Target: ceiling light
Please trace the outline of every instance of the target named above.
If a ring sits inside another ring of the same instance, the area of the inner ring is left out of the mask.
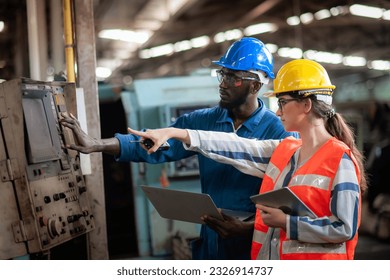
[[[142,44],[146,42],[149,38],[151,36],[151,32],[149,31],[134,31],[130,30],[114,29],[110,29],[108,30],[104,30],[100,31],[98,36],[101,38],[116,40],[119,40],[133,43]]]
[[[213,39],[215,43],[221,43],[225,41],[234,40],[241,38],[243,34],[242,34],[241,30],[237,29],[233,29],[224,32],[220,32],[215,35]]]
[[[347,66],[359,67],[367,65],[366,64],[366,59],[364,57],[354,56],[345,56],[343,60],[343,64]]]
[[[300,21],[299,17],[297,16],[293,16],[288,18],[287,19],[286,21],[288,25],[292,26],[299,25]]]
[[[278,49],[278,46],[275,44],[268,43],[266,44],[265,45],[270,52],[272,53],[276,53]]]
[[[349,10],[351,14],[358,16],[374,18],[378,18],[377,19],[381,18],[383,14],[383,10],[380,8],[369,6],[357,4],[353,4],[355,5],[350,6]]]
[[[147,59],[151,58],[151,53],[149,49],[143,49],[145,50],[141,50],[139,53],[139,57],[142,59]]]
[[[332,7],[330,10],[330,12],[332,16],[336,16],[340,15],[340,10],[336,7]]]
[[[147,59],[152,57],[156,57],[166,55],[172,54],[174,52],[178,52],[188,50],[194,48],[198,48],[203,47],[208,45],[211,39],[207,36],[201,36],[188,40],[181,41],[174,44],[171,43],[159,46],[148,49],[141,50],[139,53],[139,57],[143,59]]]
[[[314,14],[315,19],[320,20],[325,19],[331,17],[331,14],[329,10],[325,9],[319,11]]]
[[[371,61],[368,63],[368,67],[371,69],[380,70],[390,70],[390,61],[378,60],[373,60],[375,61]]]
[[[174,45],[172,44],[167,44],[158,46],[148,49],[140,50],[139,57],[143,59],[147,59],[152,57],[156,57],[166,55],[168,55],[174,52]]]
[[[382,18],[385,20],[390,20],[390,10],[387,10],[383,12],[383,14]]]
[[[207,36],[199,36],[201,37],[194,38],[190,40],[193,48],[198,48],[206,46],[210,43],[210,38]]]
[[[0,21],[0,32],[2,32],[3,31],[5,26],[4,21]]]
[[[96,74],[97,78],[102,78],[104,79],[109,77],[112,73],[111,69],[104,67],[97,67],[96,70]]]
[[[304,53],[304,57],[319,62],[334,64],[339,64],[343,62],[343,55],[338,53],[334,53],[319,51],[313,50],[309,50]]]
[[[225,36],[226,40],[235,40],[241,38],[243,34],[241,30],[237,29],[232,29],[234,30],[229,30],[225,32]]]
[[[191,49],[192,48],[191,43],[189,40],[183,40],[185,41],[181,41],[174,44],[174,50],[175,52],[179,52]]]
[[[261,23],[259,24],[251,25],[247,27],[244,29],[244,33],[246,36],[250,36],[254,35],[259,34],[270,32],[275,32],[278,28],[276,24],[270,23]]]
[[[221,43],[225,41],[226,41],[226,39],[224,33],[225,32],[220,32],[216,34],[213,39],[215,43]]]
[[[293,59],[297,59],[302,58],[302,54],[303,54],[302,50],[299,48],[290,48],[287,47],[283,48],[279,48],[278,53],[279,56],[284,57],[288,57]]]
[[[164,44],[166,45],[162,45],[155,47],[149,49],[151,57],[156,57],[170,54],[174,51],[174,47],[173,44]]]
[[[300,21],[304,24],[308,24],[313,21],[313,14],[311,13],[305,13],[300,16]]]

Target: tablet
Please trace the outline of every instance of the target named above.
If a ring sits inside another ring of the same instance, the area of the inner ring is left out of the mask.
[[[161,217],[168,219],[177,220],[194,223],[203,224],[205,223],[200,219],[204,215],[208,215],[222,220],[223,217],[210,196],[208,194],[174,190],[167,188],[145,186],[141,186],[143,191]],[[254,215],[254,213],[248,212],[229,210],[223,209],[222,212],[230,216],[243,220],[248,218]]]
[[[311,218],[316,218],[316,215],[306,206],[304,202],[299,199],[288,187],[284,187],[284,188],[272,191],[271,191],[256,195],[250,197],[253,202],[267,206],[281,209],[285,213],[290,215],[299,216],[308,216]]]

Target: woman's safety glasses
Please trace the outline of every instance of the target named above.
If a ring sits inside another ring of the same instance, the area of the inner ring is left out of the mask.
[[[279,99],[278,99],[277,103],[280,111],[283,112],[283,107],[287,104],[292,101],[296,101],[300,100],[299,98],[295,98],[287,99],[281,98]]]

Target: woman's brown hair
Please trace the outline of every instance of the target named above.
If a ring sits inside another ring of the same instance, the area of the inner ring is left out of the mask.
[[[352,153],[356,160],[360,171],[361,179],[360,183],[360,187],[362,194],[367,188],[367,181],[366,174],[364,166],[364,159],[363,155],[359,150],[355,142],[355,135],[353,130],[349,124],[345,120],[341,114],[335,112],[332,106],[318,100],[314,95],[308,96],[312,101],[312,108],[314,115],[325,120],[325,127],[328,132],[333,136],[339,140],[343,142],[350,148]]]

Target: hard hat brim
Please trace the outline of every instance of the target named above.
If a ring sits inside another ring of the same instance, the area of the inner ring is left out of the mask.
[[[337,86],[332,85],[332,86],[318,88],[318,87],[309,88],[301,89],[299,91],[295,91],[293,92],[298,93],[298,95],[305,96],[320,94],[325,95],[332,95],[336,87]],[[263,95],[263,97],[277,97],[278,95],[292,93],[291,91],[282,91],[278,92],[272,91],[268,91],[270,92],[265,92]]]

